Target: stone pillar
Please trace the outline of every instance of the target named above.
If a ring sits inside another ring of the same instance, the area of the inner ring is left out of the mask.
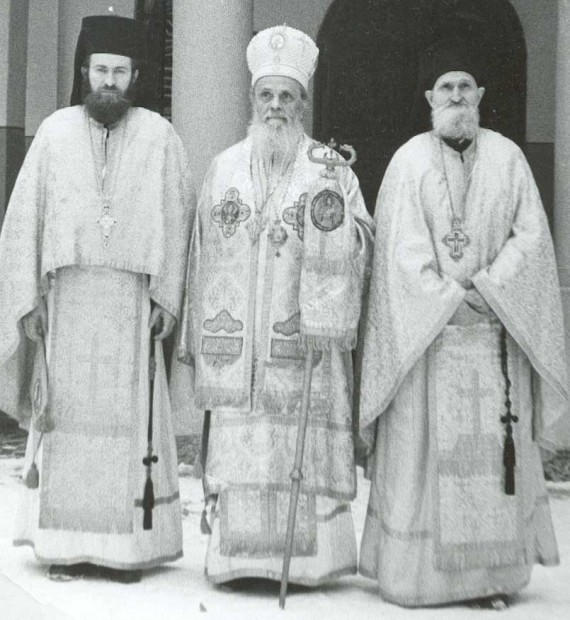
[[[52,0],[46,3],[34,1],[29,4],[28,39],[26,114],[25,124],[26,148],[30,145],[42,121],[57,109],[58,73],[58,64],[59,0]]]
[[[249,97],[250,77],[246,61],[246,49],[253,33],[253,0],[174,0],[173,11],[173,81],[172,110],[173,124],[180,135],[188,152],[191,171],[198,191],[209,164],[214,156],[227,147],[245,137],[250,111]]]
[[[0,227],[3,220],[9,197],[25,154],[26,70],[28,18],[28,0],[0,0],[0,57],[2,61],[0,65]]]
[[[570,372],[570,119],[568,115],[570,95],[570,0],[558,0],[558,22],[556,90],[555,160],[555,199],[554,203],[553,232],[558,265],[566,330],[566,343],[568,366]],[[565,444],[570,448],[570,424],[565,424],[559,435],[564,437]]]

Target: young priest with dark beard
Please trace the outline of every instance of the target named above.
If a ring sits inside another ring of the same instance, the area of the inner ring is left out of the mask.
[[[40,127],[24,163],[10,201],[0,240],[0,407],[31,428],[24,472],[25,480],[14,544],[32,546],[39,561],[50,564],[48,576],[63,581],[94,572],[125,582],[139,581],[142,571],[182,556],[182,535],[175,445],[160,341],[172,331],[180,314],[189,234],[194,208],[182,144],[171,125],[158,115],[137,104],[138,63],[144,59],[144,34],[135,20],[111,16],[84,18],[77,48],[72,106],[55,112]],[[34,404],[29,393],[33,357],[43,373],[35,373]],[[156,348],[155,374],[148,373],[152,348]],[[48,383],[47,410],[40,403]]]

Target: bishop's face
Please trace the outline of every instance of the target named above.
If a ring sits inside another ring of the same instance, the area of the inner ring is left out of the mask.
[[[131,80],[137,80],[138,71],[132,72],[132,60],[128,57],[114,54],[102,53],[91,54],[89,66],[87,73],[90,86],[93,92],[119,92],[124,95],[131,83]]]
[[[259,79],[255,84],[253,91],[254,117],[259,121],[274,128],[282,127],[302,120],[304,108],[304,100],[302,86],[294,79],[283,76],[267,76]]]

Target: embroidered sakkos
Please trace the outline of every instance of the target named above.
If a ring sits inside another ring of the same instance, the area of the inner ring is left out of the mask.
[[[279,580],[282,567],[290,485],[302,388],[305,353],[300,344],[301,323],[300,284],[307,220],[312,206],[308,197],[324,167],[310,162],[306,156],[311,139],[302,138],[294,164],[284,172],[275,189],[260,193],[264,171],[253,156],[249,138],[217,156],[208,172],[200,200],[190,255],[189,276],[180,353],[185,361],[195,366],[195,392],[197,408],[212,410],[205,478],[206,493],[217,496],[205,570],[210,581],[219,582],[249,575]],[[290,581],[312,585],[356,571],[356,551],[349,502],[356,492],[353,450],[352,390],[352,361],[350,352],[334,344],[315,356],[304,464]],[[356,178],[351,170],[341,170],[341,182],[346,191],[342,210],[348,212],[350,275],[360,280],[354,291],[359,291],[369,261],[372,241],[372,222],[365,208]],[[251,216],[226,236],[217,221],[217,207],[230,192],[251,208]],[[340,212],[338,205],[316,205],[314,216],[324,229],[337,231]]]
[[[252,145],[248,138],[216,157],[207,175],[200,200],[190,256],[188,291],[180,353],[185,360],[195,366],[195,395],[197,408],[233,410],[244,421],[263,411],[264,423],[274,436],[274,454],[270,471],[255,466],[247,474],[248,479],[276,484],[285,489],[289,488],[290,461],[276,457],[290,452],[296,432],[296,411],[300,403],[304,354],[299,345],[299,285],[303,245],[303,223],[307,191],[314,183],[323,167],[310,162],[305,154],[312,140],[305,136],[282,196],[278,197],[283,225],[288,233],[277,254],[265,227],[254,244],[240,216],[246,204],[253,214],[258,208],[252,176]],[[350,355],[334,350],[320,353],[314,370],[308,448],[306,487],[327,495],[349,499],[354,496],[354,472],[352,464],[351,371]],[[362,278],[369,258],[371,238],[371,221],[363,203],[357,180],[352,171],[343,169],[339,173],[346,191],[347,207],[354,218],[354,277]],[[220,442],[210,447],[209,472],[214,479],[220,476],[240,482],[245,473],[237,463],[233,471],[216,472],[217,453],[222,455],[227,446]],[[238,424],[236,428],[227,431],[227,442],[240,442],[240,432],[255,433],[249,425]],[[233,216],[227,215],[224,232],[222,211],[229,198],[234,198]],[[323,214],[319,219],[334,230],[336,220],[330,224]]]

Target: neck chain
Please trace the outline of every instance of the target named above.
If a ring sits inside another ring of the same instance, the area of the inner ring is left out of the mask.
[[[111,196],[114,196],[120,164],[122,157],[129,111],[128,111],[122,124],[118,155],[114,160],[113,180],[112,189],[107,184],[109,168],[109,161],[107,153],[107,143],[109,136],[109,129],[105,127],[106,134],[103,150],[103,166],[100,173],[97,159],[92,126],[87,112],[85,111],[86,122],[88,127],[94,174],[99,195],[102,201],[102,209],[100,214],[96,221],[100,228],[105,249],[109,248],[109,242],[112,230],[117,223],[117,221],[111,213]]]
[[[282,205],[286,197],[296,164],[299,152],[299,146],[294,157],[285,166],[281,163],[280,170],[276,180],[270,187],[271,175],[263,164],[263,170],[267,179],[267,189],[266,196],[262,196],[262,191],[258,192],[257,202],[260,206],[256,208],[254,220],[247,225],[252,244],[256,243],[262,231],[266,228],[268,221],[272,217],[269,226],[268,237],[271,244],[275,249],[275,255],[279,258],[281,247],[287,242],[288,234],[282,223],[280,214]],[[266,212],[272,210],[272,215]],[[280,196],[280,200],[277,200],[276,196]],[[259,170],[258,175],[263,171]]]
[[[453,260],[458,261],[464,256],[464,248],[470,244],[470,238],[463,231],[463,212],[460,216],[455,210],[451,188],[448,177],[445,161],[445,157],[443,147],[443,141],[439,139],[441,157],[442,165],[451,213],[451,231],[442,238],[443,243],[449,247],[450,251],[450,256]],[[471,177],[472,169],[467,181],[468,185]]]

